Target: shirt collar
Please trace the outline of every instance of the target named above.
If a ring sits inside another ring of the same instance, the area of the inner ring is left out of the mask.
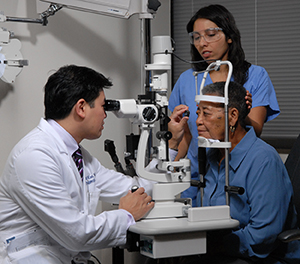
[[[69,154],[72,155],[78,148],[79,147],[76,141],[71,135],[70,133],[69,133],[53,119],[48,119],[47,121],[52,128],[57,132],[65,144],[67,148]]]
[[[230,153],[230,165],[234,171],[235,170],[236,170],[247,154],[251,147],[257,139],[254,128],[252,127],[247,127],[248,131],[246,134],[242,139],[235,147]]]
[[[241,163],[247,154],[251,147],[257,139],[254,128],[249,126],[250,127],[247,127],[248,132],[246,134],[242,139],[229,154],[229,164],[231,168],[235,171]],[[216,164],[217,167],[219,163],[213,163],[217,161],[218,157],[219,150],[217,149],[211,148],[207,154],[207,158],[209,162],[211,165]]]

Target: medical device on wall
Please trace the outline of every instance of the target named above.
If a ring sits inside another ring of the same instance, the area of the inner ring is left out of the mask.
[[[28,66],[28,60],[23,59],[21,52],[21,43],[18,39],[14,38],[14,33],[3,28],[0,28],[0,75],[1,79],[5,82],[10,83],[14,82],[16,77],[21,73],[23,66]],[[40,14],[40,18],[33,19],[29,18],[24,18],[7,16],[0,11],[0,23],[7,22],[13,22],[34,23],[41,24],[44,26],[46,26],[48,22],[48,17],[53,15],[63,7],[55,4],[51,4],[49,7]]]
[[[86,12],[95,13],[110,16],[121,18],[128,18],[134,14],[139,14],[143,18],[153,18],[153,16],[161,4],[158,0],[113,0],[115,1],[107,0],[46,0],[37,0],[38,13],[42,12],[45,7],[46,6],[42,4],[49,3],[59,5],[59,6]]]
[[[17,39],[12,37],[13,33],[3,28],[0,28],[0,78],[5,82],[9,83],[13,83],[22,70],[23,67],[28,65],[28,61],[24,59],[21,53],[21,42]]]
[[[139,14],[140,19],[152,19],[161,4],[158,0],[80,0],[56,0],[52,1],[46,0],[36,0],[37,6],[37,11],[41,17],[34,19],[7,16],[0,12],[0,22],[13,22],[36,23],[45,26],[48,24],[48,17],[52,16],[64,7],[81,11],[100,14],[114,17],[127,19],[134,14]],[[20,51],[21,47],[21,43],[17,38],[11,39],[13,33],[2,28],[0,28],[0,77],[5,82],[12,83],[21,71],[23,67],[28,65],[28,61],[23,59],[23,57]]]
[[[23,66],[28,66],[28,60],[23,59],[21,52],[21,43],[18,39],[14,38],[14,33],[3,28],[0,28],[0,75],[1,79],[5,82],[10,83],[14,82],[16,77],[21,73]],[[0,12],[0,23],[9,22],[37,23],[46,26],[48,22],[47,18],[52,15],[62,7],[51,4],[49,8],[41,14],[40,18],[35,19],[27,18],[23,18],[7,16]]]

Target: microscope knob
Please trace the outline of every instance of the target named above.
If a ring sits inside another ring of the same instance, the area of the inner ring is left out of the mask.
[[[165,138],[166,140],[170,140],[172,137],[172,133],[169,131],[168,130],[165,134]]]
[[[149,106],[150,107],[147,107],[143,110],[142,115],[144,119],[145,120],[149,122],[149,121],[153,121],[155,120],[157,116],[156,112],[154,108]]]
[[[170,140],[172,137],[172,133],[169,131],[158,131],[156,134],[157,139],[161,140],[160,139]]]
[[[234,186],[225,186],[224,188],[225,192],[233,193],[241,195],[243,195],[245,191],[246,190],[242,187]]]
[[[133,187],[132,185],[131,191],[132,193],[139,189],[140,188],[136,185],[134,185]]]
[[[154,10],[152,11],[157,11],[158,9],[161,5],[161,3],[157,0],[149,0],[148,3],[148,8]]]
[[[173,172],[174,170],[174,166],[172,165],[168,165],[167,168],[167,170]]]

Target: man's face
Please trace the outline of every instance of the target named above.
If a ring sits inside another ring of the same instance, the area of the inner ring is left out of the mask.
[[[221,141],[223,141],[225,136],[225,120],[224,109],[223,107],[219,107],[219,104],[210,102],[202,101],[201,101],[198,107],[197,113],[198,117],[196,121],[198,131],[198,135],[206,138],[217,139]]]
[[[107,116],[105,110],[104,111],[105,100],[105,96],[104,91],[101,91],[99,95],[95,100],[91,108],[88,104],[87,109],[87,113],[85,122],[86,130],[85,128],[86,134],[85,138],[88,139],[96,139],[100,137],[104,128],[104,120]]]

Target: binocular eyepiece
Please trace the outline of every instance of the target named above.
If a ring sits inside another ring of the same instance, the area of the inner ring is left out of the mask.
[[[104,109],[106,111],[116,111],[120,110],[120,102],[117,100],[105,100]]]

